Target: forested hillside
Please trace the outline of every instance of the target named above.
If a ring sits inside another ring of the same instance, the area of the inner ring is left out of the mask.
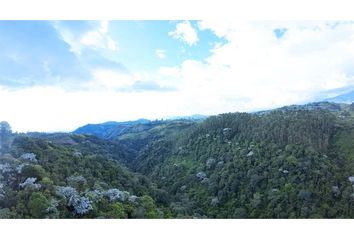
[[[165,218],[170,216],[169,210],[160,204],[158,208],[155,201],[160,192],[147,177],[137,173],[133,173],[119,162],[119,158],[125,156],[118,146],[101,140],[97,138],[74,135],[64,136],[60,133],[60,138],[65,138],[66,142],[54,143],[43,136],[39,138],[22,135],[15,135],[10,150],[1,156],[0,171],[1,175],[0,194],[0,218]]]
[[[324,102],[283,108],[255,113],[225,113],[199,121],[182,119],[162,121],[142,121],[86,126],[72,133],[49,134],[41,133],[18,134],[11,132],[10,126],[3,121],[1,125],[0,194],[0,217],[5,218],[354,218],[354,105],[329,103]]]

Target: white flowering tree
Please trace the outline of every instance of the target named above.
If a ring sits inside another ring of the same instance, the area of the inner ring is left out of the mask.
[[[65,201],[67,206],[73,208],[75,214],[81,215],[86,213],[93,209],[91,203],[91,201],[86,197],[81,197],[75,188],[68,186],[64,187],[57,187],[57,191],[56,192],[58,196],[62,197]]]

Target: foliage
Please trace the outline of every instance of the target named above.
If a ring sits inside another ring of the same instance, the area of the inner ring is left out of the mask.
[[[47,210],[49,206],[49,203],[47,199],[42,193],[34,192],[30,197],[28,204],[29,213],[30,213],[33,218],[43,218],[46,216]]]
[[[0,155],[0,218],[7,218],[353,218],[354,191],[352,185],[354,181],[354,132],[352,128],[354,121],[354,109],[351,105],[327,103],[313,103],[301,106],[289,106],[274,110],[254,113],[228,113],[210,117],[203,121],[181,120],[127,122],[123,124],[110,123],[103,126],[87,126],[74,134],[57,133],[51,134],[38,133],[16,134],[7,131],[3,138],[8,140],[6,152]],[[83,135],[87,129],[96,135]]]

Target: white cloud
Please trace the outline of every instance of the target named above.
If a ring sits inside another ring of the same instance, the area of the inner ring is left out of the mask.
[[[83,45],[91,47],[106,49],[113,51],[117,51],[118,49],[117,43],[110,37],[102,34],[98,31],[92,31],[88,32],[81,38],[80,43]]]
[[[189,21],[185,21],[177,24],[176,27],[175,31],[173,31],[169,32],[169,35],[176,39],[178,39],[185,42],[186,43],[191,46],[197,43],[199,39],[197,34],[197,30],[193,28],[193,27]]]
[[[157,49],[155,52],[156,56],[161,59],[165,59],[166,57],[166,51],[162,49]]]
[[[56,87],[46,88],[33,88],[11,91],[0,88],[0,102],[9,103],[0,110],[0,119],[9,121],[17,131],[35,130],[40,131],[71,130],[81,125],[112,120],[129,120],[143,117],[152,119],[167,116],[186,115],[198,113],[203,114],[215,114],[224,112],[249,111],[315,100],[319,94],[341,88],[354,87],[354,23],[341,23],[336,26],[322,22],[229,22],[203,21],[198,24],[200,30],[209,29],[219,36],[227,39],[226,43],[215,45],[208,58],[201,61],[189,59],[177,66],[162,66],[154,73],[148,72],[134,73],[127,75],[113,71],[106,71],[98,69],[92,69],[93,80],[86,85],[86,91],[69,92]],[[147,91],[137,92],[116,92],[120,89],[138,82],[153,80],[160,87],[174,87],[178,90],[171,92]],[[277,28],[287,28],[286,32],[279,40],[272,31]],[[104,23],[101,27],[101,32],[108,31]]]
[[[157,92],[117,92],[107,89],[100,89],[70,92],[57,87],[33,87],[33,88],[11,91],[0,88],[0,102],[5,102],[8,104],[3,104],[0,114],[0,119],[8,121],[15,131],[71,131],[78,127],[88,123],[98,123],[110,120],[122,121],[141,118],[155,119],[170,115],[184,113],[185,109],[181,104],[179,98],[175,93]]]
[[[100,23],[100,27],[99,32],[103,34],[106,34],[108,31],[109,25],[109,21],[103,20],[105,21],[101,21]]]
[[[176,76],[180,76],[178,88],[191,99],[191,104],[195,104],[195,112],[207,112],[248,111],[257,109],[268,108],[307,101],[314,101],[318,95],[337,88],[354,87],[354,71],[352,65],[354,61],[354,23],[341,23],[336,26],[322,22],[241,22],[235,23],[231,22],[203,21],[198,24],[201,30],[209,29],[219,36],[227,40],[227,44],[217,45],[211,52],[211,56],[204,61],[187,60],[178,66],[179,70]],[[287,28],[286,32],[279,40],[273,32],[277,28]],[[175,71],[175,67],[170,72]]]
[[[124,73],[111,70],[100,69],[96,69],[92,71],[93,79],[86,84],[86,88],[93,90],[102,89],[107,89],[114,90],[131,85],[136,81],[139,80],[137,77],[127,74]]]
[[[76,34],[68,29],[62,27],[58,24],[55,24],[53,25],[57,31],[60,35],[64,42],[66,42],[70,47],[70,51],[76,54],[80,55],[83,47],[81,43],[77,40],[78,36],[76,36]]]
[[[86,46],[98,48],[105,49],[113,51],[117,51],[118,49],[118,45],[108,34],[109,22],[107,21],[101,21],[100,28],[97,30],[87,32],[81,37],[80,42],[81,44]]]
[[[158,74],[165,77],[175,77],[179,78],[180,77],[179,75],[180,71],[180,67],[176,66],[174,67],[160,67],[158,70]]]
[[[71,31],[71,30],[61,26],[60,23],[55,23],[54,26],[64,41],[70,45],[71,51],[79,55],[81,54],[82,49],[87,48],[93,48],[113,51],[117,51],[119,50],[117,41],[116,43],[109,34],[109,21],[101,21],[99,26],[95,29],[94,29],[80,33]]]

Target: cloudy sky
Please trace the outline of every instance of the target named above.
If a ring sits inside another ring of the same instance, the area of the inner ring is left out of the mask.
[[[87,123],[132,120],[140,118],[152,119],[197,114],[214,114],[239,111],[252,111],[320,100],[353,90],[354,86],[354,22],[302,22],[298,21],[280,22],[264,21],[246,22],[206,21],[0,21],[0,120],[7,120],[15,131],[69,131]]]

